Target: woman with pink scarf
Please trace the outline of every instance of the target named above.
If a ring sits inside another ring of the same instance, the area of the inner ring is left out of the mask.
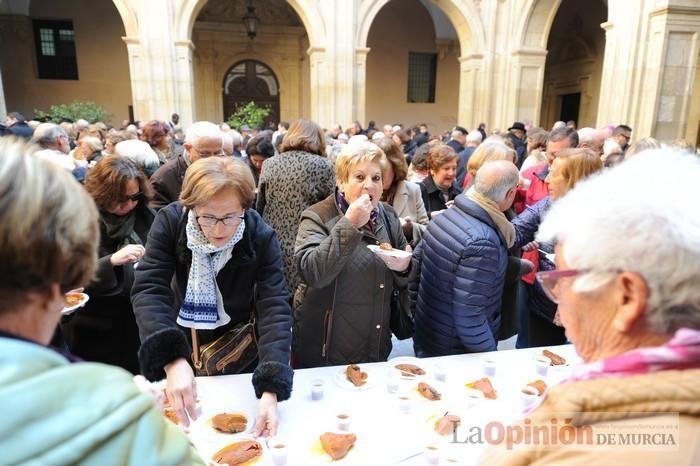
[[[582,439],[570,444],[560,441],[544,445],[531,443],[520,448],[491,450],[483,460],[483,464],[537,464],[698,465],[700,461],[700,216],[697,203],[700,193],[700,158],[669,151],[654,151],[645,153],[579,185],[553,207],[539,230],[538,240],[556,241],[556,270],[538,273],[538,278],[544,289],[558,305],[561,322],[584,363],[572,369],[572,376],[561,384],[550,388],[544,400],[519,426],[551,426],[555,418],[560,432],[569,429]]]

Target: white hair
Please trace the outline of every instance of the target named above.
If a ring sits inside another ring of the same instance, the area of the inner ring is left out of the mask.
[[[348,139],[348,144],[352,144],[367,143],[368,139],[366,135],[358,134],[359,135],[354,135]]]
[[[467,134],[466,139],[467,142],[472,142],[481,143],[483,138],[481,132],[477,130],[479,129],[474,129]]]
[[[379,131],[378,131],[374,133],[372,137],[372,141],[375,142],[386,137],[387,137],[383,132]]]
[[[185,142],[190,144],[196,147],[200,139],[204,138],[209,139],[218,139],[221,144],[221,148],[223,148],[223,140],[222,133],[217,125],[207,121],[198,121],[189,126],[186,131],[185,138]]]
[[[242,135],[237,131],[233,129],[231,129],[228,133],[231,137],[233,142],[234,148],[235,148],[241,145],[243,141]]]
[[[552,129],[553,130],[566,127],[566,123],[562,121],[556,121],[553,126]]]
[[[595,292],[615,278],[618,270],[636,272],[643,277],[650,291],[646,318],[651,331],[668,336],[681,327],[700,329],[700,220],[696,201],[700,196],[700,159],[694,156],[662,149],[643,153],[632,159],[578,183],[574,189],[555,203],[541,225],[537,237],[541,241],[561,241],[563,257],[571,268],[593,270],[578,277],[573,284],[574,291],[581,293]]]
[[[65,130],[56,124],[46,122],[48,123],[42,123],[35,129],[31,140],[42,148],[55,148],[59,144],[57,140],[59,137],[63,137],[68,141],[68,136]]]
[[[157,155],[150,145],[144,141],[133,139],[119,142],[115,145],[114,152],[116,155],[130,159],[142,167],[146,173],[151,173],[158,169],[161,164]]]
[[[398,132],[402,130],[402,127],[398,125],[394,125],[392,128],[393,133],[394,132]]]
[[[90,125],[88,121],[84,119],[79,119],[75,122],[75,126],[78,131],[89,128]]]
[[[579,146],[585,144],[590,147],[594,143],[596,135],[598,134],[598,130],[589,127],[585,127],[578,130]]]
[[[458,130],[453,130],[451,133],[451,139],[456,139],[464,136],[464,134],[462,131]]]

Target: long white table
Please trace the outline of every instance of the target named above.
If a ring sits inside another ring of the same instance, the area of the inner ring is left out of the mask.
[[[279,404],[280,424],[278,435],[289,447],[287,466],[325,464],[332,462],[320,446],[319,436],[326,431],[337,431],[336,415],[342,413],[351,415],[350,431],[358,437],[355,446],[346,457],[336,463],[343,465],[389,465],[393,464],[420,465],[428,464],[424,451],[428,444],[440,447],[441,464],[474,464],[486,446],[464,443],[466,433],[470,427],[494,421],[510,424],[523,417],[524,409],[521,397],[521,387],[537,379],[544,379],[549,387],[569,377],[571,367],[581,361],[571,345],[547,347],[568,360],[569,366],[549,369],[546,378],[535,373],[535,358],[542,353],[543,348],[536,348],[421,359],[420,364],[428,372],[423,379],[443,394],[441,401],[426,401],[415,390],[418,381],[400,380],[398,393],[388,393],[387,384],[393,360],[383,363],[361,364],[369,373],[368,388],[352,391],[347,383],[342,383],[345,366],[327,367],[295,371],[292,398]],[[246,434],[228,435],[215,432],[208,423],[212,416],[221,412],[243,412],[250,418],[249,429],[253,425],[257,404],[252,387],[250,374],[241,375],[197,378],[198,394],[201,404],[202,414],[187,434],[207,462],[218,449],[246,437]],[[496,374],[491,379],[498,393],[498,400],[470,400],[467,395],[471,391],[464,385],[485,376],[482,361],[486,355],[496,360]],[[439,437],[434,431],[435,420],[447,412],[461,416],[462,423],[455,436]],[[314,380],[324,380],[324,397],[318,401],[311,400],[311,385]],[[441,366],[447,375],[445,382],[434,381],[435,366]],[[399,396],[409,396],[409,412],[404,414],[399,407]],[[256,465],[273,465],[270,452],[266,449]]]

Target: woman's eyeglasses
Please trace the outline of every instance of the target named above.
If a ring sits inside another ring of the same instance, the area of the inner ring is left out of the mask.
[[[622,270],[605,270],[583,269],[566,269],[564,270],[560,270],[544,271],[536,273],[536,278],[538,282],[542,287],[547,297],[553,302],[558,304],[559,299],[556,290],[556,288],[560,279],[569,277],[573,277],[592,272],[622,273]]]
[[[197,222],[201,227],[210,228],[215,227],[217,223],[221,222],[223,225],[231,227],[232,226],[236,226],[240,224],[244,217],[244,214],[240,214],[238,215],[233,215],[220,218],[212,216],[204,215],[195,217]]]
[[[125,195],[120,198],[120,203],[124,203],[132,201],[140,201],[143,195],[142,191],[134,194],[130,195]]]

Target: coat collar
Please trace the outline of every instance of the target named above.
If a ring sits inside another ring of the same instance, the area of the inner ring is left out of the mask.
[[[468,215],[486,224],[496,232],[501,242],[507,250],[507,244],[502,234],[499,229],[485,210],[475,202],[467,197],[465,194],[460,194],[455,200],[455,206]]]
[[[429,195],[435,192],[440,191],[440,189],[435,183],[432,177],[432,175],[428,175],[422,182],[426,189]],[[449,197],[456,196],[462,192],[453,184],[449,189],[448,192],[451,196]]]

